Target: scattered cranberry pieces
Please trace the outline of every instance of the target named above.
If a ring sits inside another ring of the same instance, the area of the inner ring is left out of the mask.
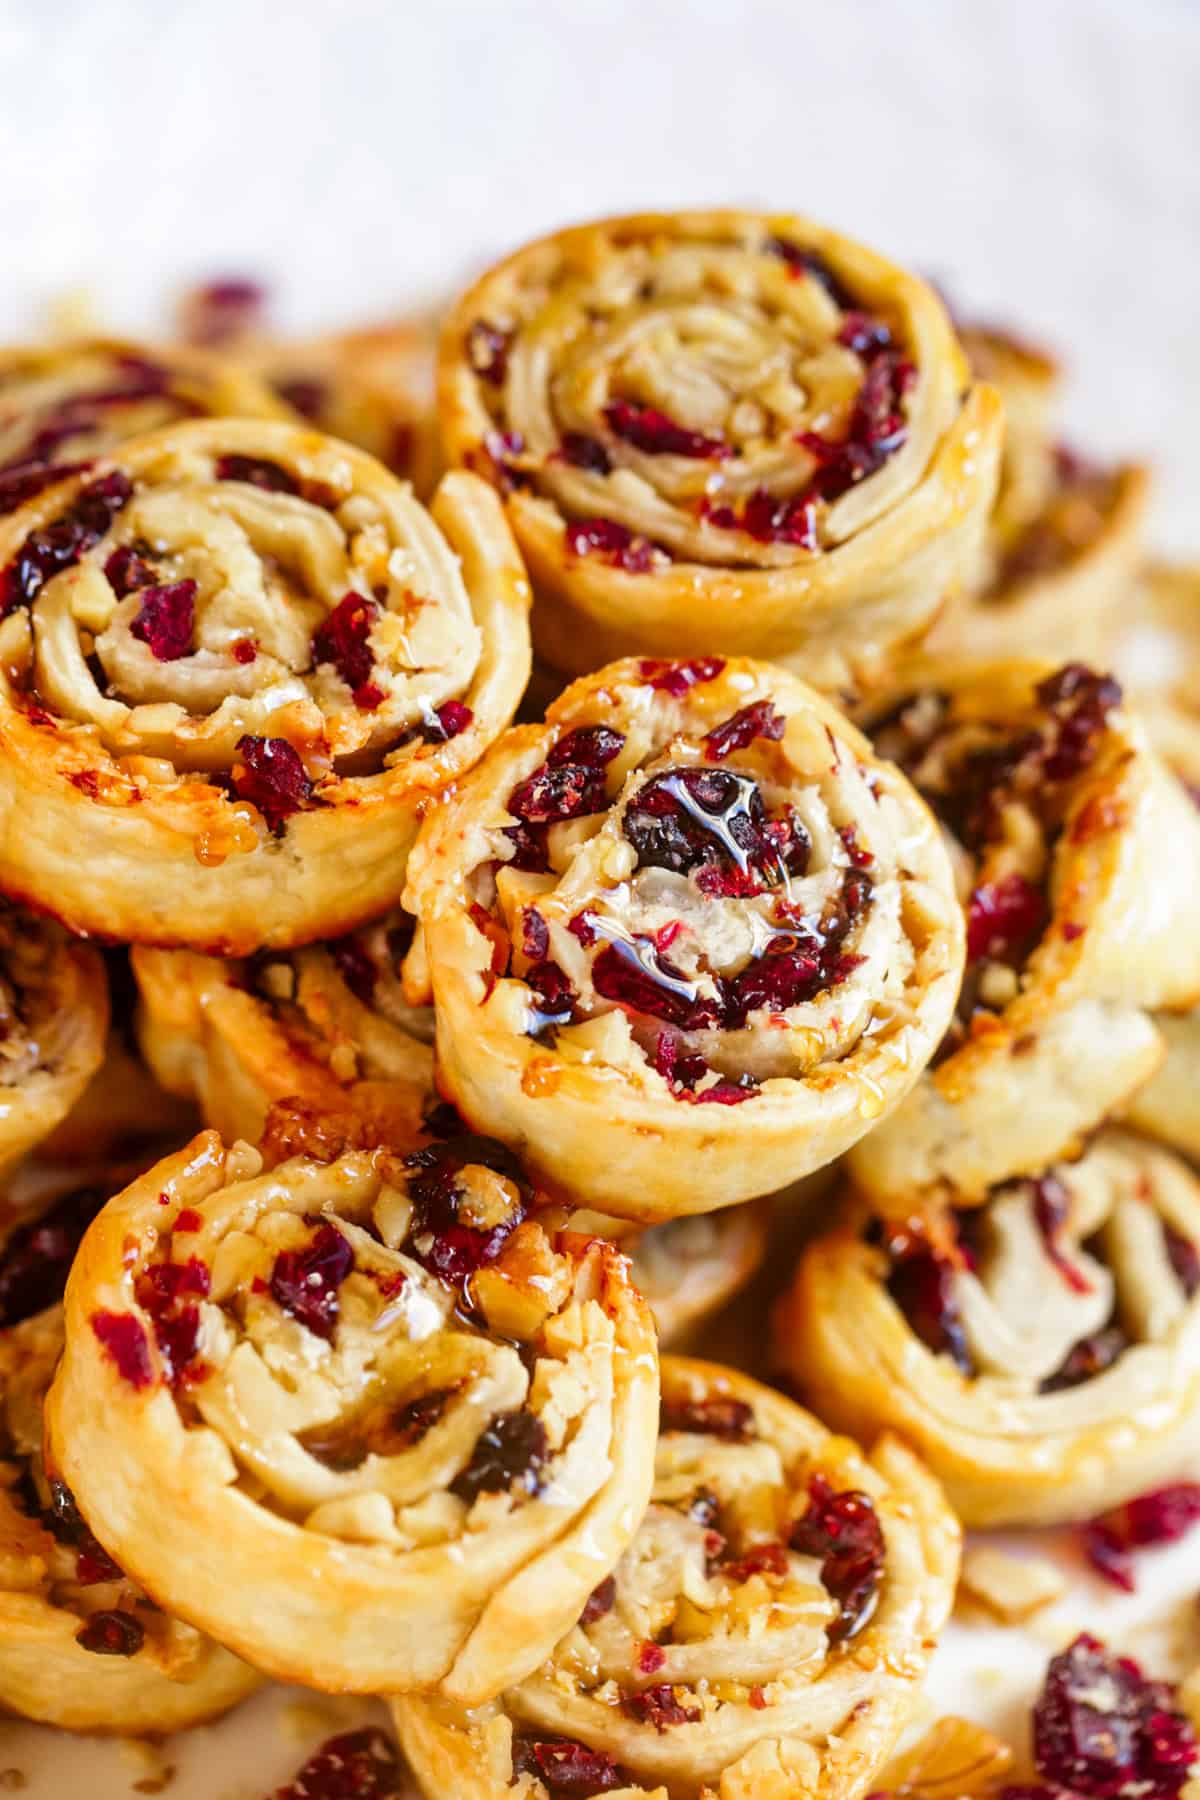
[[[672,1727],[699,1722],[703,1716],[700,1706],[687,1704],[679,1699],[676,1690],[671,1684],[663,1683],[648,1688],[641,1692],[624,1696],[621,1707],[637,1722],[652,1725],[660,1735]]]
[[[174,1224],[174,1231],[178,1233],[195,1233],[201,1230],[203,1225],[202,1215],[196,1210],[191,1208],[184,1208],[177,1214]]]
[[[317,628],[312,639],[313,664],[331,664],[352,693],[356,703],[361,705],[360,696],[370,683],[374,665],[374,655],[368,638],[381,610],[378,601],[349,590]]]
[[[151,586],[141,590],[140,607],[130,625],[131,634],[149,647],[155,659],[162,662],[178,660],[188,654],[192,648],[197,582],[191,578],[161,586]]]
[[[600,440],[587,434],[575,431],[569,431],[563,434],[557,455],[572,466],[605,476],[612,471],[612,462],[608,450]]]
[[[94,1613],[76,1634],[76,1642],[85,1650],[96,1654],[132,1658],[142,1647],[145,1635],[144,1628],[134,1615],[124,1610],[116,1609]]]
[[[669,454],[696,460],[723,460],[732,454],[731,447],[723,438],[688,429],[654,407],[642,406],[618,398],[604,408],[605,419],[615,435],[649,455]]]
[[[133,545],[122,545],[115,549],[106,560],[104,567],[105,576],[119,599],[134,591],[151,587],[155,581],[155,569],[145,556]]]
[[[699,1399],[679,1398],[662,1401],[659,1429],[663,1432],[681,1432],[711,1436],[728,1443],[745,1443],[753,1441],[756,1435],[756,1420],[752,1406],[746,1402],[729,1397],[718,1395]]]
[[[546,959],[527,970],[524,980],[537,998],[537,1011],[529,1027],[529,1035],[541,1038],[556,1027],[570,1022],[574,1015],[577,998],[569,980],[557,963]]]
[[[541,1472],[550,1454],[545,1429],[533,1414],[522,1410],[499,1414],[477,1440],[469,1463],[451,1485],[454,1493],[469,1505],[483,1492],[505,1492],[516,1483],[531,1497],[542,1490]]]
[[[1078,1385],[1102,1373],[1116,1362],[1128,1347],[1128,1341],[1118,1327],[1112,1326],[1082,1339],[1072,1347],[1060,1367],[1041,1382],[1040,1391],[1047,1393],[1062,1391]]]
[[[637,851],[639,867],[660,867],[682,875],[704,866],[735,867],[746,875],[766,855],[768,847],[762,832],[764,809],[758,785],[750,777],[724,770],[701,767],[683,767],[651,776],[628,802],[622,832]],[[757,879],[751,883],[751,892],[762,891]]]
[[[389,1421],[389,1442],[394,1449],[410,1448],[419,1444],[442,1418],[456,1390],[452,1387],[430,1391],[407,1402],[393,1413]]]
[[[822,286],[839,307],[846,311],[850,304],[847,292],[831,267],[819,253],[805,248],[790,239],[780,236],[771,236],[764,241],[763,250],[785,262],[794,277],[810,276]]]
[[[1046,901],[1040,889],[1020,875],[1013,873],[996,882],[983,883],[971,893],[967,911],[967,954],[971,961],[1008,956],[1020,951],[1040,935],[1046,923]]]
[[[332,1737],[311,1756],[291,1783],[275,1792],[270,1800],[392,1800],[401,1793],[401,1767],[395,1748],[386,1735],[377,1728],[368,1727]]]
[[[1148,1680],[1136,1662],[1113,1654],[1093,1635],[1083,1632],[1064,1652],[1052,1659],[1033,1716],[1035,1763],[1043,1778],[1090,1800],[1115,1800],[1116,1795],[1139,1795],[1144,1800],[1174,1800],[1200,1753],[1192,1727],[1174,1705],[1173,1690],[1166,1684]]]
[[[37,1491],[31,1481],[31,1509],[57,1541],[75,1549],[77,1553],[75,1580],[81,1586],[96,1585],[103,1582],[123,1579],[123,1572],[95,1537],[80,1513],[74,1495],[62,1480],[54,1478],[49,1481],[50,1498],[49,1507],[43,1510],[38,1501]]]
[[[354,1255],[351,1245],[332,1224],[326,1222],[319,1225],[311,1242],[304,1249],[282,1252],[277,1256],[269,1281],[270,1292],[277,1304],[314,1335],[326,1341],[332,1341],[340,1311],[339,1289],[354,1267]]]
[[[508,812],[524,823],[537,826],[560,822],[599,811],[605,804],[605,770],[624,746],[624,735],[602,725],[576,728],[559,739],[543,764],[512,790],[507,803]]]
[[[593,1590],[580,1616],[579,1624],[585,1627],[611,1612],[615,1603],[616,1593],[615,1577],[610,1575]]]
[[[358,936],[351,934],[329,942],[328,948],[342,979],[353,994],[362,1004],[369,1006],[373,1003],[378,977],[378,968]]]
[[[915,367],[897,351],[889,348],[890,334],[885,332],[883,344],[872,341],[860,323],[856,326],[854,347],[869,358],[866,375],[853,407],[845,436],[838,440],[828,440],[810,431],[798,433],[798,442],[819,464],[807,495],[830,503],[876,472],[907,439],[907,425],[902,408],[903,399],[915,380]]]
[[[595,959],[590,974],[597,994],[635,1012],[658,1018],[681,1029],[698,1030],[719,1023],[719,1003],[702,996],[696,983],[686,979],[669,959],[656,951],[650,938],[636,936],[632,941],[618,940],[604,946]]]
[[[522,947],[525,956],[533,962],[539,962],[547,957],[549,949],[549,929],[545,918],[534,908],[524,908],[521,915]]]
[[[685,661],[667,661],[643,660],[639,665],[639,675],[652,689],[664,692],[680,700],[695,686],[716,679],[726,667],[724,658],[706,657]]]
[[[793,1527],[790,1542],[796,1552],[822,1558],[821,1583],[840,1604],[840,1615],[827,1630],[831,1642],[841,1642],[859,1632],[873,1613],[885,1563],[885,1548],[882,1530],[874,1505],[866,1495],[852,1490],[835,1492],[824,1475],[816,1474],[810,1479],[808,1509]]]
[[[1054,711],[1056,729],[1047,735],[1044,764],[1048,779],[1063,781],[1074,778],[1094,760],[1111,711],[1120,706],[1123,696],[1120,684],[1111,676],[1099,674],[1079,663],[1069,663],[1038,685],[1037,696],[1042,705]]]
[[[770,1576],[781,1577],[787,1573],[788,1567],[786,1546],[777,1542],[766,1542],[752,1547],[741,1556],[721,1565],[721,1573],[731,1582],[741,1584],[756,1576]]]
[[[1180,1482],[1139,1496],[1089,1522],[1084,1529],[1084,1548],[1091,1565],[1113,1585],[1131,1593],[1135,1586],[1130,1551],[1176,1542],[1200,1523],[1200,1483]]]
[[[701,516],[717,529],[743,532],[760,542],[789,544],[812,552],[820,548],[815,501],[805,494],[777,498],[768,489],[759,487],[747,498],[739,510],[732,505],[705,500],[701,509]]]
[[[734,752],[745,748],[758,738],[776,742],[783,737],[786,726],[786,719],[769,700],[760,700],[742,709],[708,733],[704,740],[706,751],[716,760],[721,761]]]
[[[643,1675],[657,1673],[666,1663],[666,1654],[662,1647],[650,1639],[640,1645],[636,1660],[637,1671]]]
[[[92,1315],[91,1323],[94,1334],[124,1380],[138,1391],[153,1385],[155,1376],[148,1339],[140,1321],[131,1314],[102,1310]]]
[[[132,483],[122,470],[115,470],[83,487],[72,507],[48,525],[30,534],[0,578],[0,616],[5,616],[14,607],[31,605],[47,581],[73,566],[106,535],[116,517],[133,496]]]
[[[464,1285],[471,1275],[497,1258],[507,1239],[523,1217],[531,1195],[516,1157],[496,1140],[460,1132],[405,1156],[404,1162],[414,1214],[412,1253],[429,1269],[447,1282]],[[506,1218],[490,1228],[478,1229],[460,1221],[461,1171],[473,1165],[488,1167],[511,1182],[520,1201]]]
[[[584,1800],[631,1785],[631,1777],[605,1752],[590,1749],[577,1741],[558,1737],[537,1739],[518,1734],[514,1736],[512,1746],[512,1769],[514,1777],[529,1775],[540,1781],[555,1800]]]
[[[62,1298],[68,1273],[84,1234],[104,1204],[106,1196],[96,1189],[84,1188],[61,1197],[42,1216],[14,1228],[0,1253],[0,1327],[9,1327],[31,1317]]]
[[[214,467],[215,479],[246,483],[268,492],[296,495],[300,494],[300,483],[291,473],[275,462],[232,452],[217,458]]]
[[[231,646],[231,653],[235,661],[241,665],[249,665],[256,661],[258,652],[256,642],[251,638],[243,637],[234,641]]]
[[[1177,1231],[1164,1220],[1162,1224],[1164,1243],[1170,1264],[1187,1298],[1191,1298],[1200,1288],[1200,1247],[1190,1238]]]
[[[243,336],[262,323],[267,301],[267,291],[259,282],[239,277],[225,277],[205,284],[187,296],[187,336],[189,342],[208,347],[221,345]]]
[[[38,461],[26,461],[0,471],[0,517],[8,515],[55,483],[85,472],[90,466],[88,462],[62,463],[50,463]]]
[[[278,833],[290,816],[306,807],[312,799],[313,787],[298,753],[287,740],[246,734],[237,741],[236,749],[240,761],[233,766],[232,783],[236,796],[253,804],[262,815],[271,830]]]
[[[897,1231],[886,1244],[891,1261],[887,1290],[915,1334],[935,1354],[948,1354],[961,1373],[970,1377],[973,1366],[953,1285],[954,1264],[926,1239],[914,1232]]]
[[[1054,1174],[1048,1173],[1029,1182],[1035,1221],[1051,1262],[1069,1288],[1077,1294],[1091,1293],[1092,1285],[1084,1273],[1062,1248],[1061,1235],[1070,1214],[1070,1196],[1063,1182]]]
[[[497,386],[503,384],[507,371],[508,358],[513,334],[482,318],[473,322],[468,331],[466,341],[467,356],[473,370],[483,379]]]
[[[569,553],[576,557],[599,556],[625,572],[633,574],[645,573],[651,568],[655,549],[651,542],[618,521],[601,517],[591,517],[572,522],[566,529],[566,542]]]
[[[434,710],[424,729],[425,741],[434,742],[448,741],[462,734],[473,722],[473,710],[459,700],[449,700]]]

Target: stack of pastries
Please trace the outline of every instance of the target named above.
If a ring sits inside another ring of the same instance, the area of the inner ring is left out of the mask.
[[[245,283],[193,295],[170,348],[99,340],[12,350],[0,358],[0,1044],[0,1704],[66,1730],[155,1735],[213,1719],[270,1679],[387,1700],[406,1769],[429,1800],[784,1800],[868,1795],[912,1721],[959,1575],[961,1527],[1080,1520],[1184,1477],[1200,1456],[1200,963],[1200,577],[1145,561],[1143,469],[1103,470],[1058,443],[1054,363],[1006,334],[959,325],[930,285],[836,233],[794,216],[722,211],[607,219],[526,245],[474,284],[433,330],[399,325],[292,345],[271,336]],[[389,1736],[371,1729],[327,1745],[289,1794],[385,1795],[405,1781]],[[1196,1745],[1166,1688],[1154,1691],[1182,1749],[1151,1795],[1177,1793]],[[1076,1654],[1096,1698],[1103,1647]]]

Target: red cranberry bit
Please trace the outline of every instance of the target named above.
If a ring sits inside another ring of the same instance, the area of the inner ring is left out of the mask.
[[[545,1042],[555,1028],[571,1021],[574,1016],[577,997],[569,980],[557,963],[547,960],[530,967],[523,978],[537,999],[537,1007],[527,1028],[527,1034]]]
[[[151,586],[141,590],[140,608],[130,625],[131,634],[149,647],[155,659],[161,662],[178,660],[191,652],[194,623],[197,582],[191,578],[161,586]]]
[[[107,559],[104,566],[104,573],[110,585],[120,599],[132,592],[154,586],[156,572],[153,566],[139,550],[131,545],[123,545],[114,550]]]
[[[826,260],[818,253],[803,247],[794,241],[781,236],[769,236],[763,244],[764,252],[780,259],[786,263],[791,274],[795,277],[809,276],[817,281],[841,309],[848,310],[852,304],[847,291]]]
[[[730,1397],[716,1396],[694,1399],[682,1397],[662,1401],[660,1416],[660,1431],[707,1435],[728,1443],[749,1443],[756,1437],[756,1420],[752,1405]]]
[[[467,357],[474,372],[489,383],[500,386],[506,377],[508,358],[513,334],[482,318],[473,322],[467,333],[466,342]]]
[[[77,1549],[75,1580],[81,1586],[96,1585],[103,1582],[123,1579],[123,1572],[94,1536],[80,1512],[73,1494],[62,1480],[53,1477],[49,1482],[50,1496],[49,1508],[42,1510],[35,1487],[31,1487],[29,1512],[37,1515],[58,1542]]]
[[[704,739],[706,752],[719,762],[734,752],[746,748],[758,738],[776,742],[783,737],[787,722],[770,700],[760,700],[740,710],[710,732]]]
[[[312,638],[312,656],[314,664],[331,664],[347,687],[351,689],[355,703],[361,705],[360,694],[370,685],[374,666],[374,654],[369,643],[369,635],[381,611],[378,601],[349,590],[317,628]]]
[[[298,753],[287,740],[246,734],[237,741],[236,750],[240,761],[233,766],[232,785],[238,797],[253,804],[262,815],[270,829],[278,835],[289,817],[306,807],[312,801],[313,787]]]
[[[1173,1543],[1191,1531],[1200,1520],[1200,1483],[1180,1482],[1139,1496],[1087,1523],[1084,1539],[1085,1551],[1094,1568],[1110,1582],[1125,1591],[1134,1591],[1131,1550]]]
[[[914,1232],[896,1231],[886,1243],[891,1265],[887,1285],[889,1294],[916,1335],[934,1354],[947,1354],[962,1374],[969,1377],[975,1372],[953,1286],[954,1263],[924,1237]]]
[[[469,1505],[483,1492],[505,1492],[515,1484],[533,1497],[542,1489],[542,1471],[550,1453],[544,1427],[533,1414],[521,1410],[499,1414],[477,1440],[469,1463],[451,1485],[452,1492]]]
[[[231,652],[235,662],[241,665],[248,665],[256,661],[258,652],[256,642],[251,638],[244,637],[234,641],[231,647]]]
[[[558,1737],[539,1739],[517,1734],[512,1741],[512,1770],[514,1778],[527,1774],[540,1781],[554,1800],[589,1800],[593,1797],[632,1785],[632,1779],[606,1752],[594,1750],[576,1741]]]
[[[653,690],[665,692],[674,698],[681,699],[695,686],[716,679],[725,668],[725,659],[712,657],[682,661],[660,661],[649,659],[639,662],[639,675]]]
[[[131,1314],[102,1310],[92,1315],[91,1323],[94,1334],[124,1380],[138,1391],[154,1384],[154,1370],[147,1336],[139,1320]]]
[[[276,1259],[269,1281],[270,1292],[277,1304],[314,1335],[326,1341],[332,1341],[340,1311],[339,1288],[354,1268],[354,1255],[351,1245],[333,1225],[326,1222],[320,1225],[308,1246],[300,1250],[281,1252]]]
[[[543,764],[512,790],[507,803],[508,812],[527,825],[538,826],[563,821],[602,810],[606,800],[605,771],[624,745],[624,735],[603,726],[579,727],[558,740]]]
[[[217,480],[242,482],[269,492],[300,495],[300,484],[296,477],[277,463],[269,460],[231,452],[217,458],[214,465],[214,475]]]
[[[1019,874],[1013,873],[996,882],[982,883],[970,896],[967,913],[967,946],[969,960],[974,962],[986,957],[997,958],[1019,953],[1041,935],[1046,923],[1046,902],[1041,890]]]
[[[786,1546],[777,1542],[769,1542],[753,1546],[742,1556],[722,1564],[720,1571],[731,1583],[741,1584],[756,1576],[768,1576],[783,1577],[788,1569]]]
[[[591,977],[596,993],[629,1010],[655,1018],[682,1029],[697,1030],[719,1023],[718,1002],[702,997],[697,983],[687,980],[669,959],[657,952],[650,938],[639,936],[630,941],[618,940],[604,946],[592,964]]]
[[[573,522],[566,528],[566,543],[568,551],[574,557],[598,556],[627,573],[638,574],[647,572],[652,565],[655,546],[649,540],[617,521],[601,517],[592,517]]]
[[[373,1004],[378,976],[377,967],[358,936],[353,934],[331,941],[328,947],[342,980],[361,1003],[369,1007]]]
[[[563,434],[556,456],[571,465],[595,474],[606,475],[611,472],[612,466],[611,458],[604,444],[598,439],[581,432],[569,431]]]
[[[885,1548],[882,1530],[874,1505],[866,1495],[851,1490],[835,1492],[824,1475],[815,1474],[810,1481],[808,1510],[794,1525],[789,1543],[797,1553],[821,1557],[821,1582],[840,1605],[840,1615],[827,1630],[830,1642],[841,1642],[855,1635],[869,1620],[874,1610],[885,1564]]]
[[[672,1685],[665,1683],[650,1687],[639,1693],[625,1696],[622,1700],[623,1710],[639,1723],[652,1725],[660,1735],[672,1727],[684,1724],[698,1723],[703,1717],[702,1708],[681,1701]]]
[[[401,1768],[395,1748],[385,1734],[376,1728],[367,1727],[331,1738],[312,1755],[291,1783],[275,1792],[270,1800],[392,1800],[401,1793]]]
[[[55,483],[85,472],[91,465],[87,462],[49,464],[41,462],[23,462],[0,472],[0,515],[7,516]]]
[[[1038,1772],[1048,1781],[1094,1800],[1113,1800],[1120,1794],[1139,1795],[1144,1800],[1174,1800],[1200,1753],[1191,1725],[1175,1708],[1173,1690],[1166,1684],[1148,1680],[1136,1662],[1110,1653],[1094,1635],[1084,1633],[1049,1664],[1046,1679],[1033,1712],[1034,1755]]]
[[[266,309],[267,291],[261,283],[241,277],[228,277],[212,281],[198,288],[187,297],[187,337],[189,342],[208,347],[218,346],[242,336],[262,324]]]
[[[194,1299],[206,1297],[211,1288],[210,1270],[199,1258],[193,1257],[184,1263],[166,1262],[150,1266],[138,1281],[136,1291],[139,1303],[151,1318],[166,1377],[172,1387],[200,1378],[205,1370],[197,1363],[200,1315]]]
[[[1061,1235],[1070,1214],[1070,1196],[1063,1182],[1054,1174],[1047,1174],[1029,1183],[1035,1220],[1049,1259],[1068,1287],[1078,1295],[1092,1292],[1092,1285],[1079,1267],[1062,1248]]]
[[[1170,1264],[1187,1298],[1191,1298],[1200,1288],[1200,1248],[1192,1239],[1177,1231],[1164,1220],[1162,1224],[1163,1239]]]
[[[579,1623],[585,1627],[611,1612],[615,1603],[616,1593],[615,1577],[610,1575],[593,1590],[580,1616]]]
[[[30,606],[48,580],[74,565],[105,536],[117,514],[127,505],[133,494],[132,484],[123,471],[115,470],[83,487],[73,506],[52,523],[28,535],[13,561],[3,572],[0,599],[0,616],[6,615],[14,606]]]
[[[404,1160],[414,1212],[411,1251],[424,1265],[448,1283],[464,1284],[478,1269],[494,1261],[525,1212],[532,1195],[518,1161],[507,1148],[494,1139],[461,1132],[409,1154]],[[482,1165],[505,1177],[515,1186],[521,1203],[508,1218],[490,1229],[477,1229],[460,1222],[458,1210],[461,1197],[460,1172],[470,1165]]]
[[[84,1234],[104,1204],[106,1196],[95,1189],[85,1188],[64,1196],[38,1218],[15,1228],[0,1253],[0,1327],[10,1327],[62,1299],[68,1273]]]
[[[704,500],[700,515],[717,529],[743,532],[760,542],[790,544],[812,552],[820,548],[815,503],[804,494],[777,499],[768,489],[759,487],[747,498],[739,511],[734,506]]]
[[[473,722],[473,711],[461,701],[450,700],[433,710],[424,724],[422,734],[426,742],[435,743],[448,741],[462,734]]]
[[[76,1634],[76,1641],[84,1650],[101,1655],[131,1657],[141,1649],[144,1642],[144,1628],[133,1614],[120,1609],[95,1613]]]
[[[299,374],[272,381],[275,391],[302,416],[315,423],[319,423],[328,399],[328,389],[326,384],[318,378],[308,375]]]
[[[541,962],[547,957],[549,949],[549,930],[546,920],[535,908],[524,908],[521,915],[522,946],[525,956],[532,962]]]
[[[1120,1329],[1114,1325],[1082,1339],[1073,1346],[1058,1369],[1042,1381],[1039,1391],[1046,1393],[1062,1391],[1078,1385],[1097,1376],[1113,1365],[1128,1347],[1128,1341]]]
[[[618,398],[604,408],[605,419],[614,434],[643,452],[652,455],[667,454],[695,460],[723,460],[732,454],[731,446],[722,437],[688,429],[654,407],[638,405]]]
[[[636,1666],[639,1673],[645,1675],[656,1673],[665,1665],[666,1654],[662,1647],[652,1641],[644,1641],[639,1648],[636,1660]]]
[[[907,436],[907,425],[902,406],[903,398],[915,380],[915,368],[899,352],[877,345],[868,361],[867,372],[852,410],[845,438],[833,442],[807,430],[798,434],[797,440],[819,465],[808,494],[830,504],[856,484],[877,472],[891,455],[903,445]],[[865,355],[872,343],[860,323],[852,328],[858,344],[863,343]],[[887,344],[891,337],[882,326]]]
[[[1055,729],[1046,734],[1044,768],[1048,779],[1064,781],[1074,778],[1093,762],[1108,724],[1109,714],[1121,704],[1123,696],[1120,684],[1110,676],[1098,674],[1081,664],[1072,662],[1038,685],[1037,696],[1041,704],[1054,712]]]
[[[191,1208],[184,1208],[177,1214],[174,1224],[174,1232],[179,1233],[195,1233],[201,1230],[203,1225],[202,1215],[196,1210]]]
[[[395,1410],[389,1419],[388,1432],[389,1444],[396,1449],[410,1448],[420,1444],[444,1415],[447,1408],[457,1389],[444,1387],[416,1397]]]
[[[724,770],[700,767],[671,770],[649,778],[627,805],[622,832],[638,854],[639,867],[660,867],[683,875],[703,866],[734,867],[745,876],[758,864],[766,847],[763,833],[764,809],[758,785],[751,777]],[[749,892],[761,892],[762,883],[751,879]],[[802,859],[806,864],[808,845],[805,839]]]

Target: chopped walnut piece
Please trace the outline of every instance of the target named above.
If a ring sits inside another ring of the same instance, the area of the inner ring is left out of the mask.
[[[1068,1584],[1065,1576],[1053,1563],[1042,1557],[1013,1554],[987,1545],[974,1545],[964,1553],[959,1592],[1005,1624],[1023,1620],[1063,1597]]]
[[[937,1721],[915,1744],[892,1759],[874,1785],[875,1794],[912,1796],[914,1800],[970,1800],[973,1796],[993,1793],[1014,1760],[1011,1747],[976,1723],[952,1715]]]

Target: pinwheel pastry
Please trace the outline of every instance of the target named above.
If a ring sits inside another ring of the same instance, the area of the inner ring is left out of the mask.
[[[58,482],[87,471],[93,462],[125,441],[165,425],[189,419],[220,416],[276,419],[293,415],[255,375],[210,354],[186,349],[163,350],[115,340],[86,339],[0,350],[0,514],[7,514]]]
[[[433,1088],[432,1012],[407,1005],[400,982],[400,961],[411,940],[413,921],[400,911],[332,942],[231,961],[190,952],[136,948],[131,958],[141,993],[140,1034],[147,1062],[168,1092],[195,1099],[205,1120],[228,1140],[258,1141],[271,1104],[293,1099],[314,1113],[354,1114],[377,1124],[381,1139],[412,1134]]]
[[[1060,390],[1060,371],[1056,360],[1034,344],[1001,327],[955,321],[973,376],[998,390],[1004,405],[1004,441],[997,494],[989,523],[988,539],[994,553],[1002,556],[1010,550],[1043,511],[1056,485],[1055,415]]]
[[[909,785],[828,702],[787,672],[745,660],[624,661],[577,682],[550,708],[545,725],[514,728],[426,824],[412,859],[405,905],[422,919],[422,955],[410,998],[431,983],[437,1011],[439,1085],[474,1127],[514,1145],[553,1192],[559,1182],[578,1203],[646,1222],[713,1209],[780,1188],[831,1161],[906,1096],[951,1020],[963,953],[962,917],[936,824]]]
[[[102,1062],[109,1019],[108,991],[102,958],[96,950],[69,940],[58,926],[0,902],[0,1172],[6,1171],[53,1130],[77,1103]]]
[[[874,1216],[867,1200],[850,1195],[836,1228],[809,1246],[776,1318],[778,1358],[825,1418],[857,1434],[895,1428],[939,1476],[964,1524],[1046,1524],[1090,1516],[1194,1467],[1200,1444],[1200,1183],[1181,1159],[1141,1138],[1106,1129],[1080,1161],[998,1186],[981,1208],[958,1210],[934,1204],[905,1218]]]
[[[105,1549],[169,1608],[275,1675],[333,1691],[388,1692],[437,1687],[470,1705],[487,1699],[541,1663],[627,1547],[649,1496],[658,1389],[653,1323],[613,1245],[566,1231],[501,1146],[477,1138],[427,1139],[415,1149],[288,1157],[271,1168],[245,1144],[227,1151],[210,1131],[114,1198],[87,1235],[67,1288],[67,1349],[47,1407],[54,1458]]]
[[[92,1536],[70,1490],[43,1458],[43,1403],[64,1343],[61,1296],[72,1256],[91,1218],[128,1173],[103,1168],[84,1186],[63,1185],[42,1199],[42,1211],[15,1227],[6,1224],[0,1258],[0,1703],[32,1718],[73,1730],[131,1734],[171,1732],[216,1716],[253,1691],[262,1679],[244,1663],[154,1604]]]
[[[553,666],[579,674],[631,649],[651,654],[742,653],[789,663],[822,689],[868,677],[884,654],[927,630],[947,595],[976,564],[996,484],[1003,411],[994,389],[971,384],[965,358],[942,304],[927,285],[865,248],[796,216],[729,211],[641,215],[569,229],[525,247],[487,273],[460,301],[443,327],[438,384],[439,416],[447,458],[489,475],[502,493],[534,582],[536,648]]]
[[[650,1306],[662,1345],[680,1343],[747,1286],[758,1270],[766,1253],[772,1211],[766,1202],[753,1202],[709,1214],[678,1218],[647,1229],[623,1246],[630,1252],[634,1284]]]
[[[412,1769],[430,1799],[558,1800],[561,1794],[655,1795],[662,1800],[791,1800],[797,1795],[853,1797],[865,1792],[913,1711],[932,1647],[949,1611],[958,1564],[959,1531],[934,1481],[898,1440],[883,1438],[869,1457],[829,1432],[788,1398],[716,1365],[671,1357],[662,1364],[663,1405],[652,1498],[635,1541],[544,1666],[493,1704],[470,1712],[422,1695],[395,1701],[394,1716]]]
[[[443,482],[430,516],[374,459],[302,426],[244,421],[188,422],[136,440],[86,474],[33,499],[0,526],[0,881],[74,927],[107,937],[238,954],[341,933],[395,904],[422,804],[470,765],[512,715],[528,674],[527,582],[497,501],[484,482],[460,472]]]
[[[1164,1052],[1148,1008],[1188,1006],[1200,991],[1200,938],[1194,928],[1194,897],[1200,878],[1200,817],[1175,779],[1152,753],[1115,680],[1075,663],[1061,667],[1011,660],[979,664],[925,659],[904,675],[872,730],[877,753],[894,758],[940,815],[953,851],[967,924],[967,970],[953,1027],[908,1101],[852,1153],[854,1177],[881,1205],[904,1212],[914,1192],[945,1183],[970,1205],[997,1182],[1077,1152],[1084,1137],[1154,1072]]]

